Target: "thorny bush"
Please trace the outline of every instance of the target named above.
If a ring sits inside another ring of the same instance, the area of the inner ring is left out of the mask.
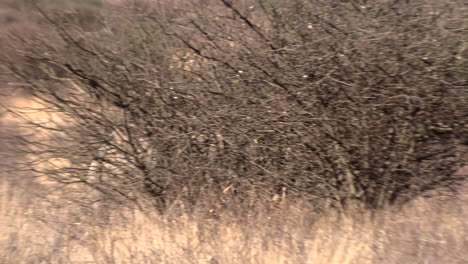
[[[466,118],[466,43],[464,37],[463,2],[426,0],[398,1],[244,0],[196,0],[168,2],[159,1],[102,9],[95,13],[101,26],[98,30],[88,31],[74,19],[60,20],[62,13],[35,5],[41,30],[28,35],[12,34],[8,41],[11,52],[2,53],[3,72],[10,82],[21,83],[48,106],[67,118],[67,125],[62,125],[52,141],[35,148],[44,159],[67,158],[72,162],[65,168],[49,169],[43,173],[64,184],[84,183],[100,191],[106,199],[138,201],[142,197],[163,210],[177,200],[190,207],[209,195],[226,204],[230,198],[242,203],[257,199],[270,199],[275,193],[317,201],[326,201],[341,209],[356,201],[372,209],[406,202],[416,197],[455,189],[464,178],[454,172],[465,163],[467,133]]]

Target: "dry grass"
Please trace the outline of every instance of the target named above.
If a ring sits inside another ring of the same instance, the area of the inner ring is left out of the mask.
[[[468,257],[468,224],[466,220],[468,216],[466,197],[447,201],[419,200],[400,210],[390,210],[372,215],[355,211],[355,215],[341,216],[331,214],[319,216],[312,213],[304,206],[282,203],[276,203],[253,211],[241,210],[236,215],[226,212],[208,213],[201,209],[195,213],[170,214],[162,218],[153,213],[130,209],[114,208],[105,221],[90,210],[86,210],[64,200],[49,200],[48,197],[58,197],[42,186],[32,183],[12,183],[2,174],[1,215],[0,263],[210,263],[311,263],[338,264],[357,263],[463,263]]]

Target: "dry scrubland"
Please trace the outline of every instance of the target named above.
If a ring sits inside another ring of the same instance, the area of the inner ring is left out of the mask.
[[[326,264],[369,263],[455,263],[460,264],[467,263],[467,200],[450,199],[450,201],[418,200],[400,210],[381,211],[372,218],[362,212],[350,211],[351,216],[317,215],[309,213],[310,208],[298,205],[276,204],[251,212],[240,210],[234,215],[220,211],[215,217],[206,217],[205,213],[167,215],[163,217],[150,213],[144,214],[140,211],[114,211],[110,220],[104,223],[83,215],[73,205],[40,199],[29,191],[40,189],[32,184],[18,183],[9,185],[4,181],[2,185],[2,197],[0,255],[1,263],[186,263],[282,263],[322,263]]]
[[[24,36],[25,40],[8,39],[3,31],[0,44],[7,49],[0,57],[0,219],[0,263],[98,263],[315,264],[381,263],[464,264],[468,258],[468,194],[466,162],[466,89],[464,70],[467,44],[459,41],[467,21],[460,18],[461,1],[377,1],[375,5],[360,1],[315,1],[317,9],[266,1],[214,1],[213,9],[197,9],[186,1],[173,1],[173,7],[160,0],[155,8],[149,1],[133,1],[121,10],[122,1],[89,1],[82,11],[56,12],[66,1],[44,1],[42,16],[31,6],[0,0],[0,22]],[[100,183],[90,176],[90,162],[103,162]],[[310,39],[304,31],[313,30],[318,37]],[[385,87],[381,95],[371,87]],[[31,31],[43,34],[34,40]],[[341,20],[340,11],[350,15]],[[180,27],[176,31],[168,21]],[[158,190],[146,181],[162,187]],[[165,167],[154,165],[154,159]]]
[[[468,199],[465,193],[455,198],[419,199],[403,207],[380,211],[374,215],[362,210],[352,209],[345,215],[330,213],[323,214],[311,213],[314,209],[286,200],[273,201],[253,210],[240,209],[220,211],[208,208],[189,214],[173,210],[163,217],[152,212],[125,208],[114,208],[104,217],[91,208],[75,205],[60,188],[41,178],[35,178],[28,172],[19,173],[6,164],[3,159],[1,175],[1,200],[0,223],[1,227],[0,252],[1,263],[104,263],[257,263],[309,263],[313,264],[382,263],[464,263],[468,257]],[[39,110],[45,106],[29,100],[27,95],[19,94],[8,98],[9,107],[20,107],[25,115],[36,120],[48,121],[53,120],[59,122],[57,117]],[[32,132],[29,127],[13,116],[7,114],[2,117],[2,134],[8,136],[8,129]]]

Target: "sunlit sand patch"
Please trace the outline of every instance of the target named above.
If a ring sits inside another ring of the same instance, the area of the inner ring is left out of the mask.
[[[19,96],[8,99],[4,106],[7,110],[6,114],[3,116],[3,120],[9,122],[13,122],[22,126],[23,128],[29,124],[29,126],[34,126],[34,124],[38,124],[50,126],[55,127],[61,124],[65,124],[64,118],[58,112],[53,110],[50,106],[48,106],[40,102],[36,99],[26,97]]]
[[[61,114],[46,104],[28,95],[16,95],[6,98],[6,102],[1,105],[5,113],[1,117],[1,122],[15,129],[21,134],[27,134],[30,140],[37,142],[42,142],[51,140],[52,136],[57,134],[59,132],[52,130],[58,128],[61,126],[66,124],[66,118]],[[26,155],[33,169],[40,171],[44,171],[63,168],[64,167],[70,166],[71,162],[65,158],[47,158],[49,157],[33,154]],[[29,146],[34,153],[35,146]]]
[[[36,170],[43,171],[58,169],[71,166],[71,161],[65,158],[50,158],[42,160],[39,159],[34,165]],[[31,160],[38,159],[30,154],[29,159]]]

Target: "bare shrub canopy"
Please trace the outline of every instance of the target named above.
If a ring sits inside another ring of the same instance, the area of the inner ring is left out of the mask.
[[[225,203],[228,196],[241,202],[248,197],[271,198],[273,194],[286,190],[290,197],[301,196],[314,201],[327,200],[341,209],[354,200],[372,208],[402,203],[434,191],[454,190],[464,177],[453,173],[465,163],[467,130],[466,121],[466,43],[463,34],[466,24],[462,12],[463,1],[314,1],[297,0],[279,1],[265,0],[247,1],[205,0],[168,3],[163,1],[147,2],[139,5],[104,9],[96,13],[103,25],[99,31],[88,32],[74,20],[58,23],[59,14],[36,6],[42,30],[26,37],[14,33],[9,41],[12,51],[1,55],[2,68],[8,81],[27,83],[26,87],[37,97],[68,117],[69,124],[61,129],[60,138],[40,150],[53,158],[65,158],[71,161],[70,166],[47,172],[48,176],[63,183],[86,183],[112,199],[136,200],[142,197],[150,198],[161,209],[178,199],[193,205],[202,197],[213,195]]]

